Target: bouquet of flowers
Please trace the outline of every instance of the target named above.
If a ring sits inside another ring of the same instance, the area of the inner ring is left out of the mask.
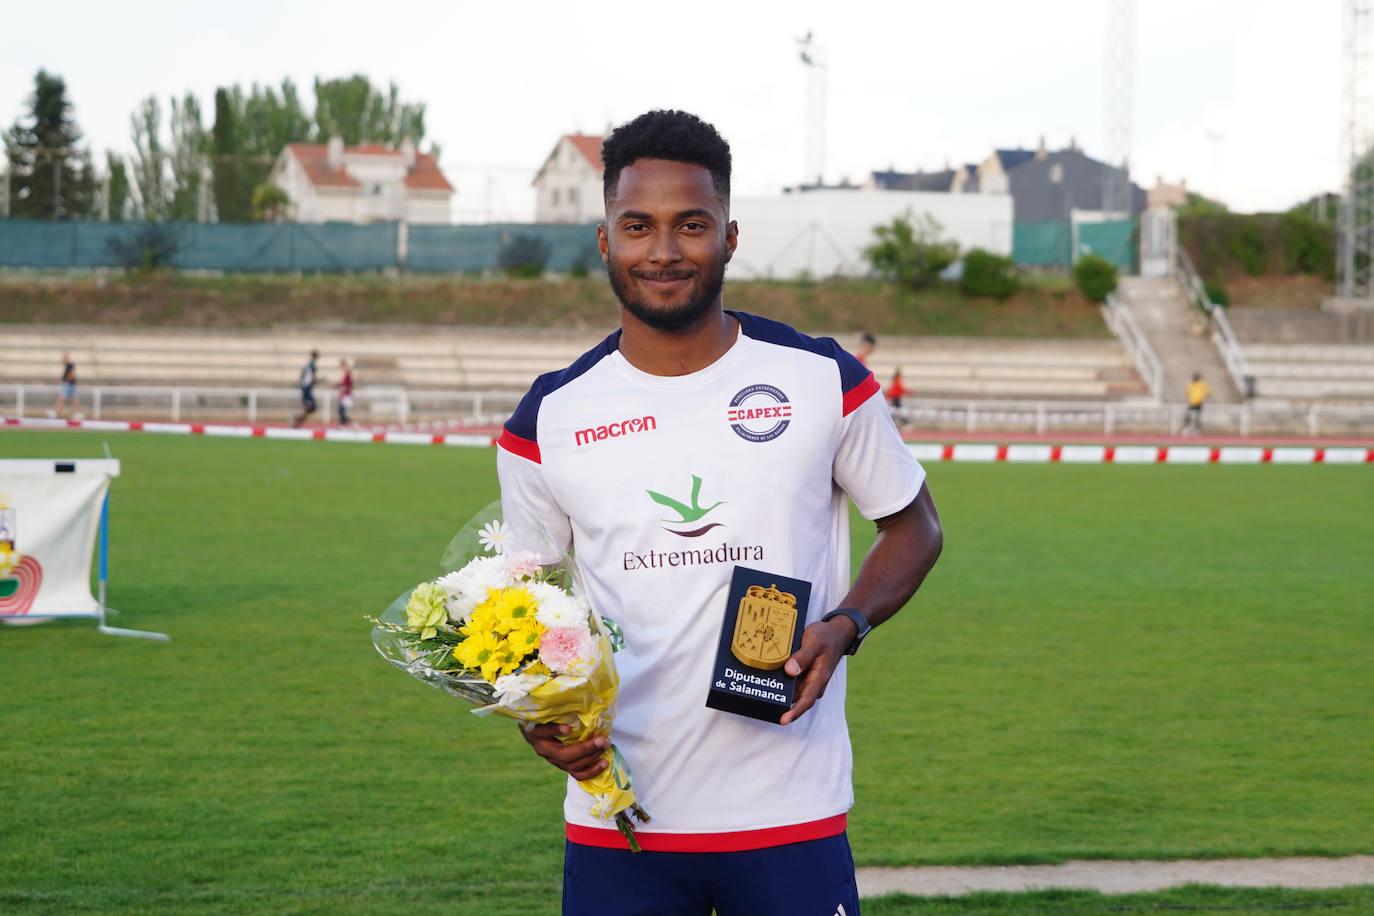
[[[616,624],[594,612],[575,581],[577,572],[569,559],[554,567],[541,566],[537,553],[517,548],[511,529],[502,520],[498,502],[466,524],[446,550],[440,566],[450,571],[403,594],[374,622],[373,643],[382,656],[411,675],[475,705],[475,715],[497,715],[528,723],[559,723],[571,726],[566,743],[610,735],[619,683],[611,653],[624,645]],[[611,764],[595,777],[578,783],[592,798],[591,814],[614,821],[633,849],[638,850],[631,815],[646,823],[650,818],[636,802],[628,766],[613,744],[604,754]]]

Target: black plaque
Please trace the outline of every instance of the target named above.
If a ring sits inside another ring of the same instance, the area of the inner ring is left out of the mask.
[[[776,723],[793,704],[796,679],[784,673],[783,662],[800,647],[810,594],[810,582],[748,568],[736,566],[726,601],[718,649],[706,703],[707,707]]]

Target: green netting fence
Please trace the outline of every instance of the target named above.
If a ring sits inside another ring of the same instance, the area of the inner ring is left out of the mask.
[[[476,272],[502,268],[502,253],[514,245],[543,252],[546,270],[599,269],[594,225],[485,224],[481,225],[413,225],[406,227],[403,245],[399,223],[353,224],[125,222],[0,220],[0,268],[75,269],[134,267],[148,261],[178,268],[238,272],[304,271],[309,272],[370,271],[401,267],[411,271]]]
[[[1020,264],[1036,266],[1068,266],[1078,257],[1089,253],[1096,254],[1127,270],[1132,269],[1135,262],[1136,237],[1134,219],[1104,222],[1072,222],[1063,220],[1025,223],[1015,223],[1013,227],[1013,260]]]

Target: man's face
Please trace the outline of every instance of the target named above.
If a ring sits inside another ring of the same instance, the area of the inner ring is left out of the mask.
[[[624,309],[644,324],[660,330],[675,331],[690,327],[719,304],[726,266],[736,247],[737,226],[729,217],[705,167],[666,160],[640,159],[621,170],[615,196],[607,205],[607,222],[597,230],[600,252],[608,270],[611,286]]]

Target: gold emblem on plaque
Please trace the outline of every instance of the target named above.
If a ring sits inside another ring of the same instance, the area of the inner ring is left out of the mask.
[[[750,587],[740,601],[731,648],[732,654],[743,663],[759,669],[770,670],[781,667],[790,655],[797,617],[796,596],[776,589],[775,585],[765,588],[756,585]]]

